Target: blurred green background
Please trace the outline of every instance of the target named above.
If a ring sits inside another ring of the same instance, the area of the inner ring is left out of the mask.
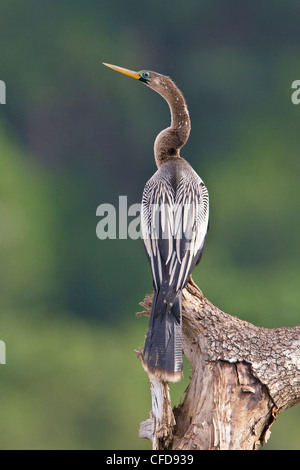
[[[203,260],[194,273],[194,278],[208,298],[223,310],[260,326],[270,327],[293,326],[299,323],[299,241],[300,107],[291,103],[291,83],[300,77],[300,36],[299,25],[300,5],[296,0],[243,2],[215,0],[130,1],[2,0],[0,8],[0,78],[7,86],[7,104],[0,106],[1,137],[0,154],[0,291],[1,305],[0,338],[7,346],[7,364],[0,366],[0,449],[150,449],[150,443],[138,438],[139,423],[148,417],[151,403],[147,377],[133,351],[143,346],[148,320],[134,316],[146,293],[152,292],[151,276],[141,240],[99,240],[96,236],[96,208],[103,203],[118,204],[119,195],[128,195],[128,204],[139,202],[145,182],[154,173],[153,142],[158,132],[169,124],[169,109],[162,99],[144,86],[101,66],[103,61],[138,70],[149,69],[171,76],[183,91],[189,107],[192,124],[191,136],[182,153],[204,180],[210,192],[211,216],[210,231]],[[272,433],[265,449],[295,449],[300,447],[299,406],[282,413],[271,429]],[[184,381],[171,387],[174,405],[182,399],[190,370],[186,363]]]

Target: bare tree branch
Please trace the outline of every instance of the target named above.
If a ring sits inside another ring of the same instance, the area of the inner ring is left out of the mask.
[[[207,300],[191,278],[183,294],[183,347],[184,353],[192,365],[192,378],[185,395],[184,402],[172,411],[168,384],[157,381],[150,380],[152,395],[152,409],[149,420],[141,424],[140,436],[152,439],[153,449],[256,449],[266,441],[269,435],[269,427],[279,413],[300,402],[300,327],[270,329],[257,327],[250,323],[224,313]],[[142,304],[146,311],[141,313],[149,315],[153,295],[148,295]]]

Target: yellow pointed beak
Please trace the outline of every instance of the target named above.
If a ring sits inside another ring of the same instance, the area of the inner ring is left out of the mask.
[[[134,71],[121,67],[105,63],[102,64],[116,71],[136,79],[140,79],[141,78],[138,72]]]

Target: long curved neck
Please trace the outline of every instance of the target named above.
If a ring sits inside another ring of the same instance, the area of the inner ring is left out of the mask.
[[[156,90],[167,102],[169,106],[171,114],[171,126],[159,133],[155,140],[154,149],[155,160],[158,168],[166,161],[173,157],[179,157],[180,148],[184,146],[188,139],[191,127],[188,109],[184,98],[181,92],[168,77],[164,77],[161,84],[162,86]]]

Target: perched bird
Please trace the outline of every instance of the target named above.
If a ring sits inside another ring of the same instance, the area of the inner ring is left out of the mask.
[[[145,70],[137,72],[109,64],[103,64],[113,69],[140,81],[161,95],[168,103],[171,114],[171,126],[159,132],[154,144],[154,156],[158,169],[145,186],[142,199],[141,224],[143,238],[152,273],[154,289],[153,301],[143,355],[143,366],[149,375],[167,382],[175,382],[181,379],[182,373],[182,292],[194,267],[200,260],[204,246],[208,228],[209,214],[209,197],[207,189],[203,182],[187,161],[180,157],[179,152],[188,140],[191,128],[189,114],[185,100],[181,92],[170,78],[155,72]]]

